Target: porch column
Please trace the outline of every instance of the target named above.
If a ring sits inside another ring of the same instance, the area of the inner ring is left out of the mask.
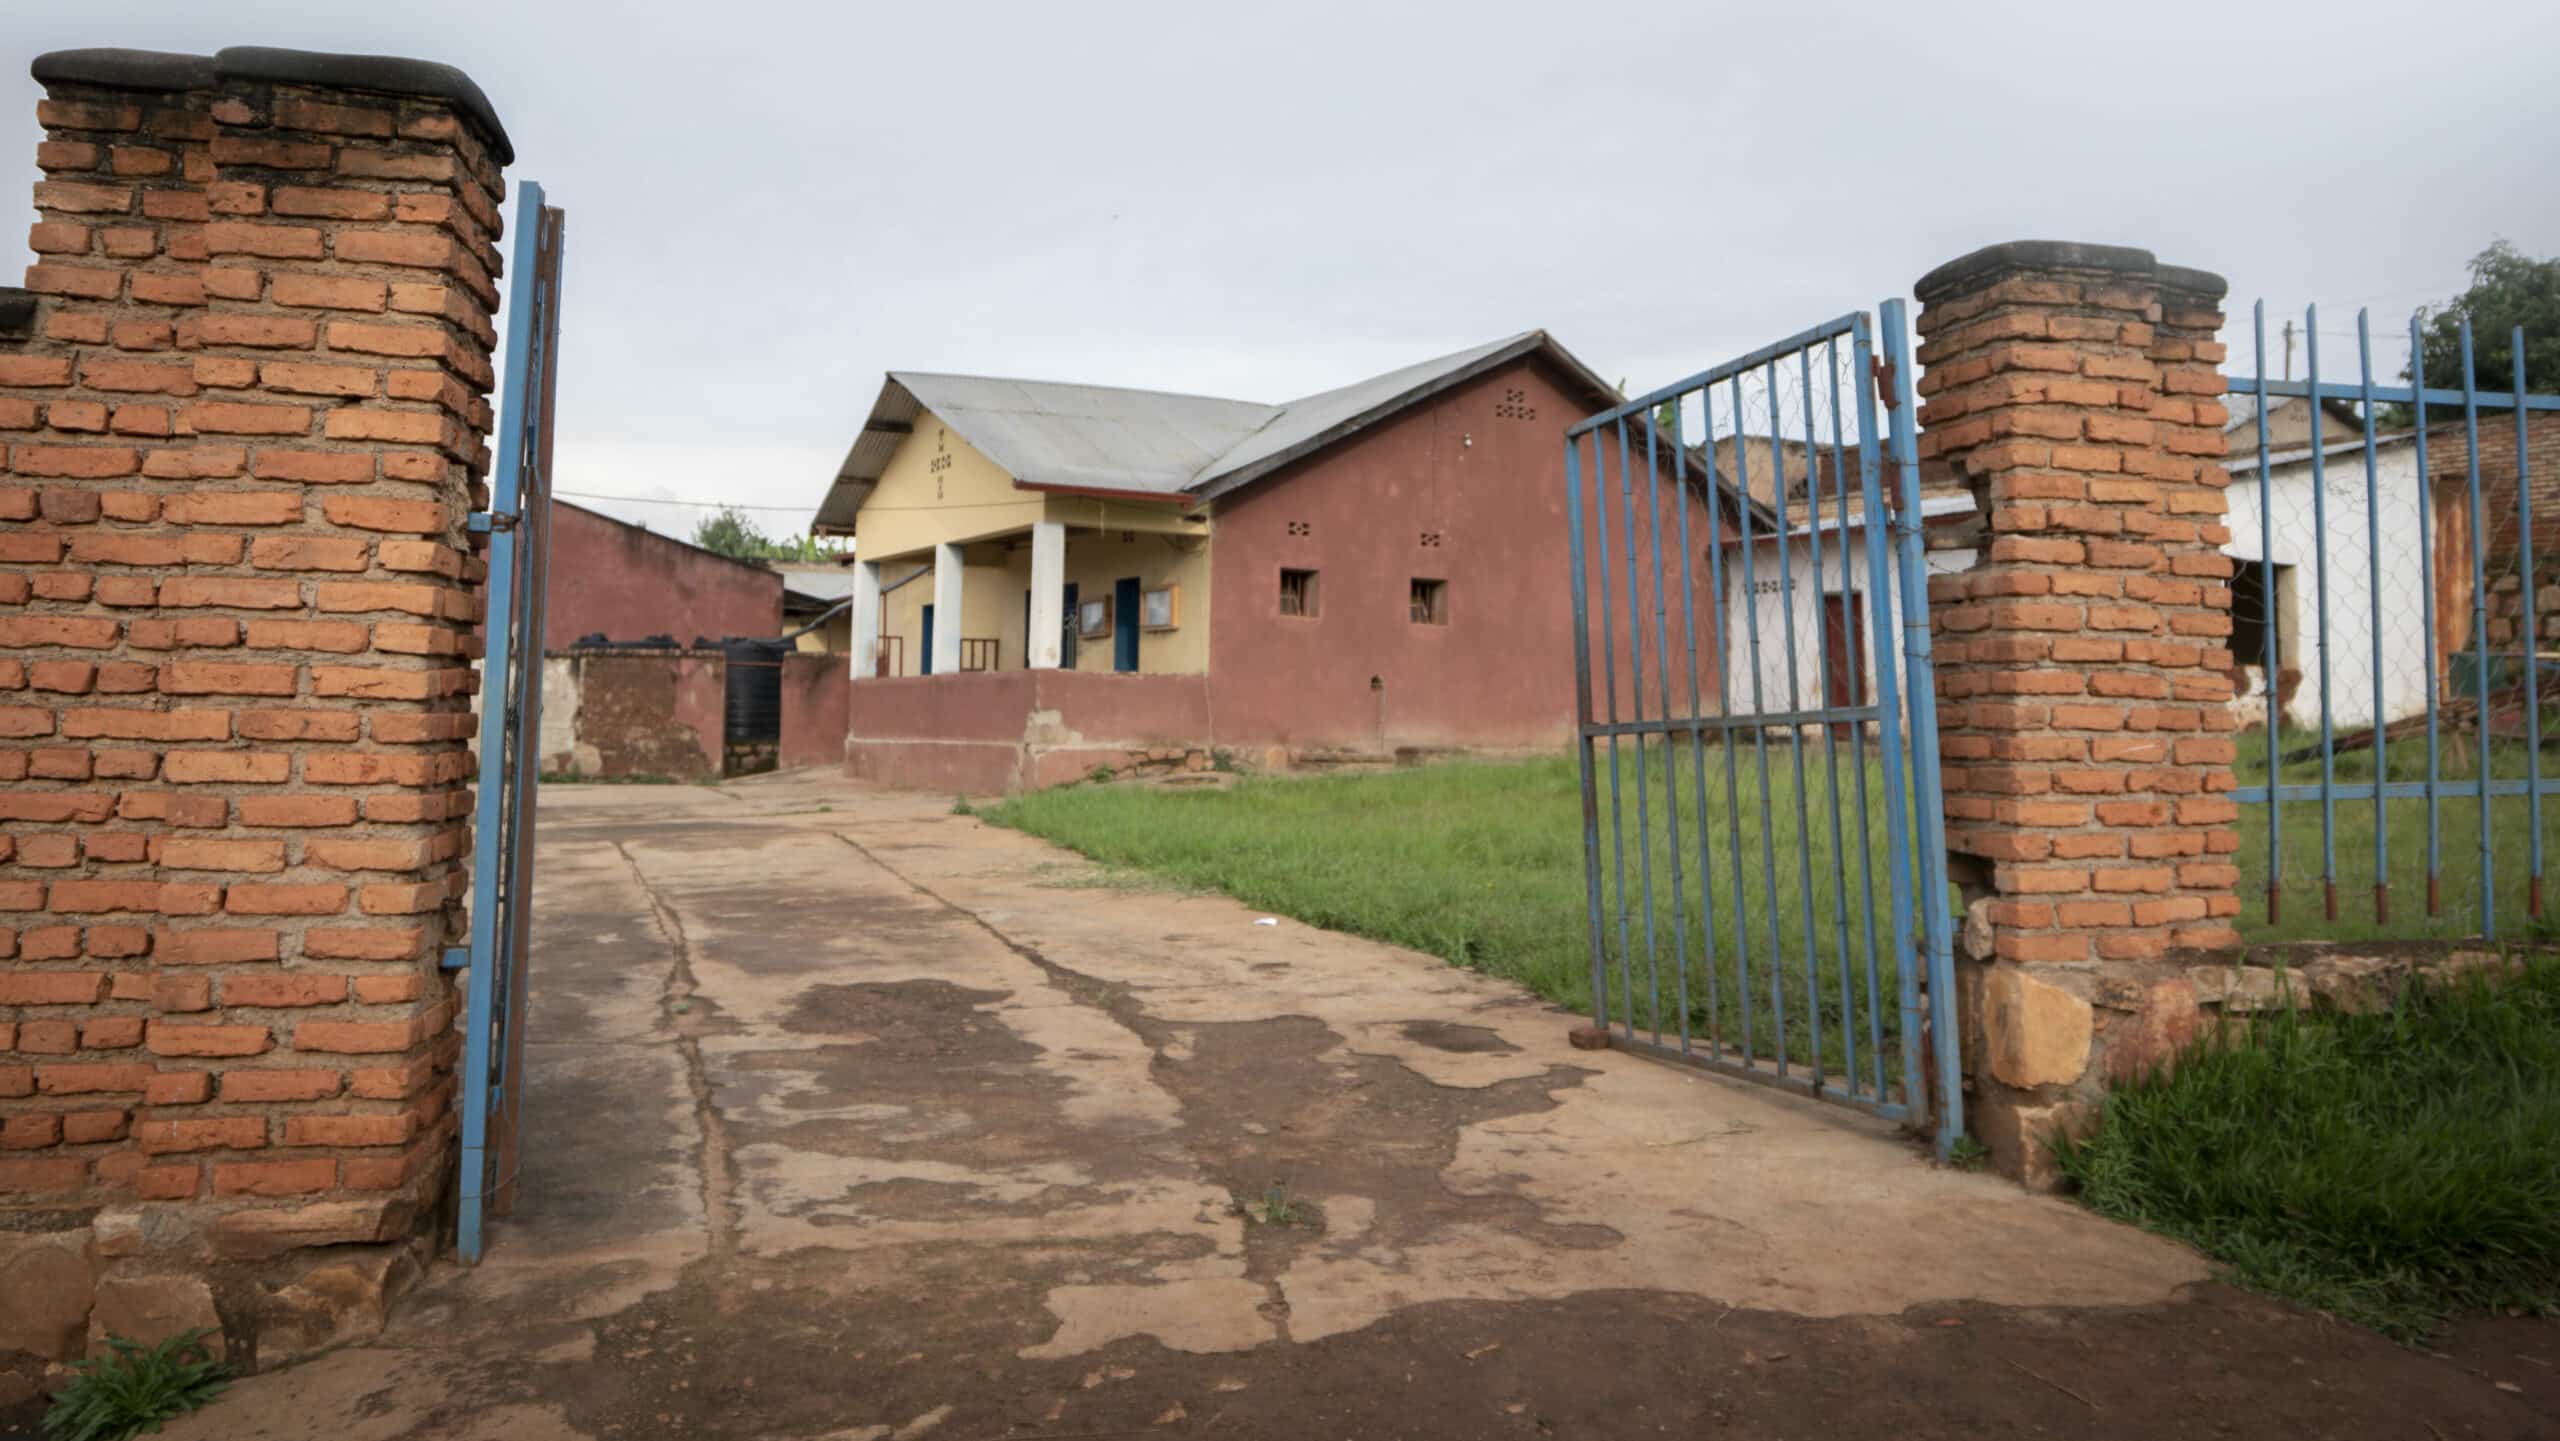
[[[964,565],[961,546],[942,542],[934,547],[934,598],[935,612],[931,657],[933,673],[939,675],[959,672],[963,623]]]
[[[1032,530],[1030,600],[1026,646],[1027,667],[1035,669],[1059,668],[1062,658],[1065,529],[1062,523],[1036,522]]]
[[[880,563],[871,561],[857,561],[854,570],[851,612],[851,678],[857,681],[876,677],[881,608]]]

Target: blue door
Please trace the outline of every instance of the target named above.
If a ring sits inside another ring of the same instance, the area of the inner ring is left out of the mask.
[[[933,670],[935,608],[931,603],[922,606],[921,637],[921,663],[920,674],[931,675]]]
[[[1139,613],[1141,602],[1141,581],[1137,578],[1122,578],[1114,583],[1114,671],[1131,674],[1139,669]]]

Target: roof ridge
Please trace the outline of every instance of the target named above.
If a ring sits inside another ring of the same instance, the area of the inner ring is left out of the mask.
[[[1431,370],[1466,357],[1487,357],[1524,342],[1553,341],[1542,328],[1532,328],[1370,374],[1342,385],[1300,396],[1280,404],[1262,424],[1238,439],[1192,473],[1189,489],[1216,475],[1238,451],[1286,419],[1294,410],[1371,385],[1402,372]],[[1381,399],[1380,406],[1392,405],[1403,398],[1403,392]]]
[[[1034,379],[1026,377],[915,370],[891,370],[884,373],[889,379],[901,381],[908,376],[931,380],[967,381],[1119,393],[1252,406],[1275,411],[1283,407],[1271,402],[1250,400],[1237,397],[1133,386],[1100,384],[1079,381]]]

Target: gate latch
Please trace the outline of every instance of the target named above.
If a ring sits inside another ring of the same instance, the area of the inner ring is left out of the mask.
[[[474,534],[487,534],[495,532],[512,532],[517,526],[519,517],[513,514],[489,512],[478,512],[470,515],[467,520],[467,530]]]
[[[1871,372],[1880,403],[1889,411],[1897,407],[1896,374],[1895,367],[1889,359],[1880,356],[1871,358]]]

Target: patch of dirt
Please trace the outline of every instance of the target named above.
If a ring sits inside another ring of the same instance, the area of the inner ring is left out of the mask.
[[[737,1144],[777,1141],[795,1149],[974,1166],[993,1171],[1043,1162],[1072,1161],[1093,1187],[1146,1174],[1166,1139],[1136,1145],[1074,1125],[1064,1116],[1065,1086],[1040,1047],[982,1008],[1010,999],[1007,990],[968,988],[935,979],[819,986],[808,989],[780,1025],[792,1034],[848,1037],[848,1044],[741,1052],[725,1057],[718,1080]],[[858,1187],[846,1199],[871,1216],[933,1217],[932,1190],[987,1214],[1031,1214],[1100,1196],[1090,1188],[1054,1187],[1037,1197],[1004,1204],[970,1187],[891,1183]],[[786,1121],[793,1113],[839,1109],[857,1102],[860,1115],[813,1115]],[[770,1104],[755,1104],[748,1093],[770,1087],[777,1095]],[[819,1225],[857,1218],[811,1215]]]
[[[2457,1322],[2429,1345],[2450,1364],[2520,1398],[2546,1416],[2560,1418],[2560,1318],[2476,1317]]]
[[[2214,1285],[2160,1308],[2049,1311],[1942,1305],[1891,1316],[1817,1320],[1650,1292],[1595,1292],[1546,1303],[1450,1302],[1411,1307],[1370,1328],[1315,1342],[1196,1357],[1136,1337],[1066,1361],[1023,1361],[1013,1353],[1045,1335],[1049,1318],[1023,1296],[1100,1257],[917,1256],[901,1276],[816,1275],[799,1259],[697,1266],[682,1286],[601,1324],[592,1359],[526,1367],[516,1385],[595,1437],[812,1438],[949,1411],[930,1434],[959,1441],[1109,1436],[1468,1441],[1496,1438],[1891,1438],[2070,1437],[2076,1441],[2288,1437],[2528,1438],[2560,1433],[2551,1396],[2503,1391],[2461,1362],[2404,1349],[2366,1332]],[[2560,1324],[2477,1322],[2481,1344],[2549,1354],[2560,1341]],[[426,1441],[488,1399],[457,1401],[409,1435]]]
[[[875,1034],[881,1047],[910,1062],[939,1063],[950,1057],[967,1061],[1026,1060],[1038,1055],[1037,1048],[1019,1038],[993,1018],[979,1014],[979,1008],[1007,1000],[1009,991],[965,988],[936,979],[885,983],[818,985],[805,990],[781,1028],[796,1034]]]
[[[1487,1028],[1445,1021],[1409,1021],[1400,1028],[1402,1036],[1414,1043],[1453,1053],[1472,1054],[1517,1054],[1521,1048],[1506,1040],[1497,1032]]]
[[[1486,1121],[1554,1109],[1554,1092],[1578,1086],[1589,1071],[1553,1065],[1542,1074],[1473,1089],[1437,1085],[1392,1058],[1352,1054],[1330,1028],[1309,1016],[1185,1026],[1189,1056],[1178,1060],[1166,1051],[1174,1029],[1140,1014],[1122,1016],[1159,1050],[1152,1073],[1183,1103],[1182,1146],[1194,1164],[1241,1201],[1256,1201],[1276,1186],[1320,1212],[1326,1198],[1358,1197],[1374,1204],[1364,1239],[1390,1244],[1418,1241],[1457,1223],[1530,1233],[1563,1248],[1605,1246],[1620,1238],[1605,1227],[1554,1225],[1527,1199],[1503,1193],[1463,1194],[1447,1189],[1441,1174],[1453,1162],[1461,1129]],[[1254,1224],[1248,1226],[1248,1274],[1261,1280],[1278,1275],[1290,1254],[1322,1233],[1322,1226]],[[1446,1024],[1439,1029],[1462,1038],[1474,1027]]]

